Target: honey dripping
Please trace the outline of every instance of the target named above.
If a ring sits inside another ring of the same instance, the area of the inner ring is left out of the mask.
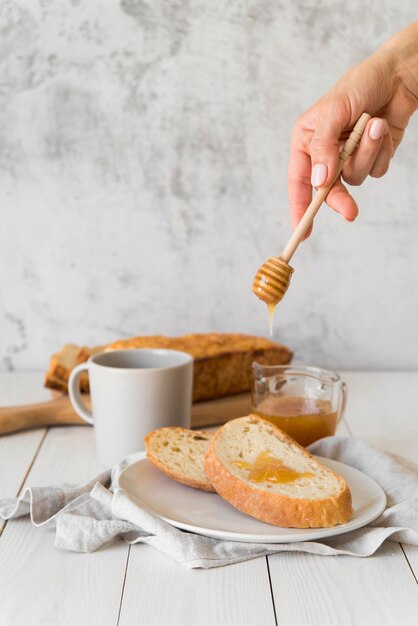
[[[274,303],[268,303],[267,306],[268,310],[269,322],[269,333],[271,337],[273,334],[273,326],[274,316],[275,310],[277,305]]]
[[[268,482],[276,484],[283,484],[292,482],[302,478],[312,477],[314,475],[310,472],[298,472],[285,465],[280,459],[272,455],[269,450],[264,450],[258,455],[253,464],[240,460],[233,461],[232,464],[240,469],[248,470],[248,480],[258,483],[264,482]]]

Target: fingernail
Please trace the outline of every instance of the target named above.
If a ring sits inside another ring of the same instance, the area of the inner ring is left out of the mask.
[[[312,168],[311,181],[312,186],[317,187],[323,185],[327,178],[328,170],[327,166],[324,164],[317,164]]]
[[[385,131],[386,126],[384,120],[380,119],[375,119],[370,126],[369,131],[369,136],[372,140],[376,140],[380,139],[383,135]]]

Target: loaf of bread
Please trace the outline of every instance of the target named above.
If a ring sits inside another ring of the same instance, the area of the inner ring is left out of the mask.
[[[164,348],[184,351],[192,355],[194,360],[193,402],[209,400],[246,392],[250,390],[252,378],[251,363],[255,361],[264,364],[288,364],[292,357],[292,353],[286,346],[263,338],[240,334],[207,333],[209,334],[190,334],[175,338],[160,336],[147,336],[121,340],[106,346],[101,346],[94,348],[79,347],[72,344],[65,345],[60,352],[52,356],[45,380],[45,386],[67,392],[68,379],[71,371],[76,365],[85,361],[92,355],[103,350],[142,348]],[[88,392],[88,377],[81,377],[81,389]]]
[[[278,526],[299,528],[330,527],[347,522],[352,514],[351,493],[345,480],[318,462],[311,454],[271,423],[254,415],[234,419],[218,429],[212,438],[205,459],[205,473],[218,494],[237,508],[259,520]]]
[[[147,434],[144,440],[147,457],[152,463],[171,478],[188,486],[207,491],[215,491],[206,475],[204,468],[204,458],[213,434],[205,431],[191,430],[178,427],[162,427]]]

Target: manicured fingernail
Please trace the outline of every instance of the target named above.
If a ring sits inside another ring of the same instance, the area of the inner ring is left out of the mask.
[[[384,120],[380,119],[375,119],[370,126],[369,131],[369,137],[373,140],[379,140],[383,135],[385,131],[386,126]]]
[[[327,178],[328,170],[327,166],[324,164],[316,164],[312,170],[311,179],[311,183],[314,187],[318,187],[324,184]]]

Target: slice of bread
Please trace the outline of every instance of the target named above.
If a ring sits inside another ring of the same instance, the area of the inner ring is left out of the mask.
[[[330,527],[347,522],[352,514],[351,493],[344,479],[319,463],[313,456],[273,424],[253,414],[229,422],[217,430],[210,443],[205,459],[205,471],[216,491],[226,500],[240,510],[260,520],[277,526],[301,528],[320,527]]]
[[[178,427],[163,427],[148,433],[144,439],[147,457],[150,461],[171,478],[186,485],[206,491],[215,491],[207,477],[204,470],[204,458],[213,434],[205,431],[193,431]]]

